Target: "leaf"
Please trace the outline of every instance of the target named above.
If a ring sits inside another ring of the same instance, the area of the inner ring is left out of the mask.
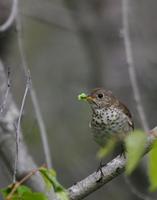
[[[24,193],[23,194],[21,197],[22,200],[47,200],[49,199],[45,196],[46,195],[42,193],[38,193],[32,192],[30,193],[28,192]],[[15,200],[19,200],[19,196],[18,198]]]
[[[45,182],[47,189],[50,190],[53,185],[52,182],[53,177],[56,177],[56,174],[54,170],[52,171],[51,169],[51,171],[43,167],[38,171],[41,173],[41,174]]]
[[[48,199],[45,195],[45,194],[38,192],[32,192],[32,191],[29,187],[22,185],[20,185],[15,192],[15,194],[14,192],[10,199],[13,200],[48,200]],[[4,199],[6,199],[8,195],[9,195],[12,190],[14,185],[11,185],[6,188],[4,189],[1,189],[1,191],[3,195]]]
[[[133,132],[126,138],[125,142],[127,153],[127,157],[126,170],[126,174],[129,175],[130,175],[137,166],[143,153],[144,153],[146,141],[146,137],[145,133],[139,130],[137,130]]]
[[[52,169],[48,169],[43,167],[39,170],[44,179],[47,186],[49,189],[52,185],[53,187],[55,192],[61,191],[64,190],[64,187],[57,181],[56,176],[56,172]]]
[[[32,193],[31,189],[29,187],[22,185],[21,186],[17,188],[17,192],[20,196],[21,195],[25,193]]]
[[[153,144],[152,148],[149,154],[148,170],[148,174],[150,182],[150,185],[149,190],[152,192],[156,190],[157,188],[157,139]]]
[[[0,191],[5,199],[7,196],[8,196],[12,189],[14,185],[15,184],[12,184],[10,185],[6,188],[4,188],[0,189]]]
[[[110,138],[112,139],[109,139],[107,143],[104,147],[100,148],[100,149],[97,154],[97,156],[100,160],[101,159],[106,156],[113,151],[113,150],[115,146],[117,141],[116,142],[115,138]]]
[[[85,93],[82,93],[78,95],[78,100],[86,100],[87,96]]]
[[[69,197],[67,192],[65,191],[61,191],[57,193],[57,197],[62,200],[69,200]]]
[[[56,177],[56,173],[53,169],[49,169],[42,167],[43,168],[39,168],[41,169],[39,170],[44,179],[45,183],[49,190],[52,186],[53,187],[55,192],[59,199],[64,200],[69,200],[69,198],[65,188],[59,183]]]

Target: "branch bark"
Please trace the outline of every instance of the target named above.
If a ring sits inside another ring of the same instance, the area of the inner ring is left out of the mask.
[[[17,0],[12,0],[12,6],[10,14],[6,20],[1,26],[0,24],[0,32],[4,32],[8,30],[12,25],[15,19],[16,14],[17,10]]]
[[[102,171],[104,175],[103,178],[100,170],[97,172],[95,172],[93,173],[84,179],[78,182],[74,185],[68,189],[69,195],[71,200],[80,200],[84,198],[101,187],[105,184],[107,183],[118,176],[119,175],[124,172],[126,163],[126,158],[125,158],[122,156],[118,156],[115,158],[106,165],[107,166],[102,167]],[[152,144],[157,137],[157,127],[154,128],[154,129],[150,131],[148,136],[147,141],[145,152],[145,154],[149,152]]]
[[[136,75],[136,70],[133,56],[133,52],[131,40],[130,35],[129,18],[129,0],[122,0],[122,18],[123,28],[124,44],[126,56],[127,63],[128,65],[128,69],[130,80],[131,85],[133,90],[134,97],[136,104],[137,109],[141,123],[142,126],[145,131],[147,132],[149,129],[148,123],[142,103],[140,92]]]
[[[36,117],[40,132],[40,135],[43,147],[43,151],[45,156],[45,161],[48,167],[48,168],[52,168],[52,162],[50,150],[48,141],[46,129],[39,105],[37,96],[33,85],[33,81],[31,79],[31,85],[30,94]],[[21,60],[21,66],[24,72],[24,76],[25,74],[26,78],[29,70],[30,72],[26,57],[24,49],[24,47],[22,39],[22,30],[21,17],[19,13],[19,7],[17,4],[17,14],[15,18],[16,20],[15,26],[17,31],[17,37],[19,52]],[[18,2],[19,5],[19,1],[17,0]]]
[[[10,84],[5,74],[5,67],[2,62],[0,57],[0,102],[1,106],[0,119],[0,158],[3,163],[12,177],[13,175],[16,150],[16,129],[15,124],[16,126],[19,116],[19,112],[10,93],[10,90],[8,90],[8,86],[10,89]],[[25,176],[28,172],[37,167],[35,163],[29,153],[28,154],[27,148],[23,140],[21,130],[20,131],[20,139],[19,150],[17,170],[16,178],[18,180]],[[10,10],[11,14],[6,15],[5,12],[1,12],[0,17],[0,21],[4,21],[0,28],[3,32],[3,36],[9,32],[8,28],[12,26],[15,18],[17,9],[15,8],[17,5],[17,0],[12,0],[12,9],[10,9],[11,4],[7,3],[4,10]],[[45,190],[45,184],[40,174],[37,173],[29,179],[25,184],[32,188],[35,192],[36,191],[42,192],[47,194],[49,199],[52,200],[57,199],[53,189],[48,193]],[[7,45],[9,40],[4,43],[4,48],[1,48],[0,56],[4,53],[4,49]],[[3,5],[7,2],[3,1],[0,4],[0,10],[3,10]],[[11,16],[12,21],[11,19],[7,16]],[[0,41],[1,45],[2,47],[2,41]],[[2,37],[2,32],[0,34]]]
[[[4,109],[0,116],[0,158],[3,162],[10,173],[12,176],[13,174],[16,149],[16,134],[15,125],[17,122],[19,114],[18,110],[16,106],[10,93],[9,93],[6,101],[6,105]],[[18,160],[17,171],[17,179],[20,179],[28,173],[28,172],[37,167],[32,158],[29,154],[23,140],[21,132],[20,133],[19,156]],[[39,173],[37,173],[29,179],[26,183],[28,185],[34,190],[36,191],[45,192],[45,184],[42,178]],[[2,102],[5,94],[7,90],[7,79],[5,75],[4,67],[1,61],[0,62],[0,102]],[[55,198],[55,194],[52,189],[49,194],[49,199],[53,200],[57,198]]]

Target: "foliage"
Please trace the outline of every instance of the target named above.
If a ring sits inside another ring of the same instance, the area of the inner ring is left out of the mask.
[[[114,138],[110,138],[107,142],[105,146],[99,149],[98,154],[97,152],[97,157],[101,159],[106,156],[113,151],[116,144],[116,140]]]
[[[65,188],[58,182],[56,176],[56,172],[52,169],[48,169],[43,167],[42,166],[39,170],[44,179],[46,185],[49,190],[53,185],[54,192],[55,191],[57,196],[58,196],[59,199],[64,200],[69,200],[69,198]]]
[[[32,190],[30,188],[23,185],[20,185],[12,195],[10,195],[11,192],[14,186],[14,185],[15,184],[11,185],[4,189],[1,189],[2,194],[5,199],[8,200],[48,200],[48,199],[45,195],[45,194],[38,192],[32,192]]]
[[[147,138],[146,134],[142,131],[138,130],[133,131],[127,138],[126,136],[125,143],[126,149],[127,155],[126,153],[127,158],[126,169],[125,171],[127,175],[129,175],[134,171],[138,164],[141,158],[144,153],[146,145]],[[149,191],[154,192],[156,189],[157,191],[157,140],[153,143],[152,148],[149,154],[148,167],[148,172],[150,183]],[[116,143],[116,139],[115,141],[114,138],[111,138],[104,147],[100,148],[100,149],[97,154],[98,158],[102,158],[101,159],[113,151]]]
[[[24,181],[25,181],[32,176],[35,172],[39,171],[44,179],[47,189],[51,189],[52,186],[59,200],[69,200],[68,194],[67,193],[65,189],[57,180],[56,176],[56,172],[52,169],[48,169],[43,167],[36,168],[38,169],[33,170],[26,175],[21,181],[17,182],[14,184],[10,185],[6,188],[0,190],[4,198],[4,199],[9,200],[48,200],[47,196],[43,193],[37,192],[33,192],[29,187],[22,185]]]
[[[139,130],[137,130],[133,132],[126,138],[125,142],[127,153],[127,157],[126,170],[126,174],[129,175],[130,175],[137,166],[140,160],[142,155],[143,155],[145,149],[146,139],[146,134],[143,132]]]
[[[139,130],[137,130],[133,132],[126,137],[125,142],[127,157],[126,170],[126,174],[131,174],[138,164],[140,160],[143,153],[144,153],[146,141],[146,137],[145,133]],[[110,138],[104,147],[100,148],[100,149],[97,154],[98,157],[102,159],[104,157],[113,151],[117,142],[117,140],[113,137],[111,138]]]
[[[55,170],[42,167],[40,167],[34,170],[33,170],[28,174],[20,181],[10,185],[6,188],[0,190],[5,200],[48,200],[48,197],[43,193],[38,192],[34,192],[28,187],[23,185],[24,180],[25,181],[32,176],[35,172],[39,171],[41,174],[45,182],[47,189],[50,190],[52,186],[59,200],[69,200],[68,194],[65,188],[59,183],[57,179]],[[125,140],[126,152],[127,152],[126,157],[127,155],[126,170],[126,174],[129,175],[131,174],[138,164],[145,150],[147,139],[147,137],[145,133],[139,130],[136,130],[127,136]],[[149,155],[148,166],[148,172],[150,183],[150,188],[149,188],[151,192],[157,190],[157,155],[157,141],[156,139],[152,146],[152,148]],[[117,140],[113,138],[111,138],[106,145],[106,146],[101,148],[97,154],[99,158],[101,158],[112,152],[117,142]]]
[[[147,140],[147,136],[146,135],[143,131],[137,130],[136,130],[126,137],[125,141],[127,161],[126,165],[126,169],[125,171],[127,175],[129,175],[134,171],[138,164],[141,158],[144,153],[146,145]],[[153,192],[157,190],[157,141],[156,139],[152,146],[152,148],[149,154],[148,165],[148,174],[150,182],[150,186],[149,189],[152,193]],[[107,155],[112,152],[115,146],[116,142],[117,141],[113,139],[115,138],[111,138],[104,147],[100,148],[100,149],[97,154],[98,157],[101,158],[105,157]]]
[[[150,186],[149,190],[152,191],[153,191],[157,190],[157,140],[156,140],[153,145],[151,150],[149,154],[148,170],[149,178],[150,182]]]
[[[86,100],[87,96],[85,93],[82,93],[78,95],[78,100]]]

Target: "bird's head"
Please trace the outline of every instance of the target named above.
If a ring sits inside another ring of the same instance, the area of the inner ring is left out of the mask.
[[[113,96],[111,91],[104,90],[103,88],[97,88],[93,90],[92,91],[88,96],[87,94],[86,99],[90,105],[93,110],[98,109],[107,108],[114,104],[114,103],[116,100],[114,96]]]

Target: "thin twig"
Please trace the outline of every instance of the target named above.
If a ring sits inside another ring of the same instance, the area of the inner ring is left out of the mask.
[[[142,104],[139,87],[138,86],[138,82],[137,80],[135,66],[133,56],[131,41],[130,35],[129,24],[129,19],[128,14],[129,16],[129,0],[122,0],[122,14],[123,32],[124,42],[126,55],[126,59],[127,59],[129,75],[134,96],[137,108],[137,109],[140,119],[142,126],[146,133],[149,129],[149,128],[145,113]]]
[[[34,169],[31,171],[24,177],[18,182],[15,182],[13,187],[11,191],[7,197],[6,196],[6,200],[11,200],[12,197],[15,192],[16,192],[17,188],[30,178],[32,176],[42,168],[44,166],[40,166],[42,167],[39,167],[35,169]]]
[[[0,32],[4,32],[5,31],[9,29],[7,28],[11,28],[10,27],[13,23],[13,22],[15,19],[17,11],[17,0],[12,0],[12,8],[9,16],[5,22],[3,22],[5,23],[0,26]]]
[[[47,166],[49,167],[47,168],[52,168],[52,163],[50,151],[48,142],[46,130],[42,116],[38,102],[38,101],[35,90],[32,82],[30,93],[31,97],[35,112],[37,119],[38,125],[40,130],[40,134],[43,146],[43,149]],[[24,48],[23,46],[22,35],[21,21],[20,18],[19,14],[17,11],[16,21],[17,37],[18,41],[18,45],[21,58],[22,66],[25,74],[27,74],[28,69],[29,69],[26,59]]]
[[[118,156],[101,168],[101,172],[100,170],[93,173],[84,179],[78,182],[72,186],[68,189],[69,196],[71,200],[79,200],[83,199],[87,196],[93,192],[97,190],[105,184],[112,180],[124,172],[126,164],[126,159],[124,156],[120,156],[121,155]],[[148,153],[151,149],[151,147],[154,141],[156,140],[157,136],[157,127],[156,127],[151,131],[150,131],[148,136],[146,145],[145,152],[144,154]],[[103,177],[102,175],[103,172]]]
[[[2,104],[0,106],[0,113],[2,114],[6,106],[8,96],[10,89],[11,84],[10,83],[10,69],[8,66],[7,75],[7,89],[5,94],[4,97]]]
[[[0,134],[0,155],[2,163],[3,163],[8,171],[12,174],[13,174],[14,167],[15,153],[15,132],[16,130],[14,125],[16,124],[17,127],[17,122],[19,115],[19,110],[18,110],[11,94],[10,92],[7,99],[7,108],[6,112],[3,113],[3,117],[0,117],[0,125],[1,129]],[[21,132],[20,130],[20,148],[18,161],[17,178],[21,177],[29,171],[36,168],[36,165],[31,156],[27,151],[27,147],[23,140],[21,140],[22,138]],[[27,183],[33,190],[43,192],[45,193],[45,183],[42,177],[39,173],[37,173],[32,177],[31,177]],[[0,59],[0,92],[5,95],[6,90],[7,76],[6,78],[4,62],[3,64]],[[53,188],[48,192],[46,192],[46,196],[47,195],[49,200],[54,200],[56,199],[56,195],[53,189]],[[22,98],[21,96],[21,100],[22,102]],[[26,86],[25,84],[24,87]]]
[[[26,99],[30,86],[30,84],[31,80],[29,71],[28,70],[27,81],[25,91],[23,97],[21,106],[19,114],[18,123],[17,121],[17,126],[15,126],[16,134],[16,148],[15,159],[14,168],[13,179],[13,183],[17,182],[16,181],[17,167],[18,161],[19,151],[20,135],[20,130],[21,122],[22,114],[23,112]]]

